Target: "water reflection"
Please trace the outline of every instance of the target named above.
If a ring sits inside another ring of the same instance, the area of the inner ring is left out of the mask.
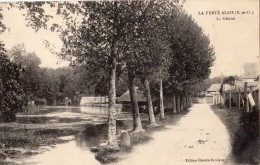
[[[102,106],[104,107],[92,107],[82,106],[78,107],[68,106],[45,106],[41,107],[37,107],[29,108],[27,112],[19,113],[17,116],[17,123],[27,124],[38,124],[59,123],[67,123],[74,122],[87,121],[91,121],[93,120],[107,117],[108,113],[108,107]],[[121,115],[121,107],[117,107],[117,113]]]
[[[69,143],[59,145],[50,151],[45,152],[45,153],[28,158],[21,163],[22,164],[33,164],[42,165],[63,164],[61,165],[70,164],[84,165],[95,164],[100,164],[95,158],[94,154],[90,152],[91,147],[96,146],[103,142],[107,139],[108,126],[105,122],[104,124],[91,125],[87,125],[85,126],[85,130],[75,136],[75,140],[68,142]],[[128,120],[118,120],[117,123],[117,132],[120,133],[122,129],[123,130],[128,130],[132,129],[132,121]]]
[[[108,129],[108,125],[107,123],[103,123],[105,124],[91,125],[86,126],[84,131],[77,135],[76,139],[76,143],[78,146],[79,147],[84,148],[88,148],[89,149],[94,146],[98,146],[101,142],[105,142],[107,139]],[[131,120],[117,120],[116,125],[117,123],[117,134],[119,135],[122,130],[130,130],[133,128],[133,124]]]
[[[108,107],[90,107],[82,106],[78,107],[60,106],[47,106],[43,107],[37,107],[33,109],[32,108],[25,112],[21,113],[17,115],[17,123],[28,124],[43,124],[41,125],[56,123],[67,123],[80,122],[84,121],[85,129],[81,132],[75,136],[74,140],[64,144],[59,144],[53,149],[42,154],[37,155],[27,158],[23,160],[17,164],[36,164],[40,165],[63,164],[75,164],[79,165],[92,164],[100,164],[95,158],[94,154],[90,151],[91,147],[96,146],[103,142],[107,141],[108,126],[106,122],[106,118],[108,113]],[[117,134],[119,135],[122,129],[127,130],[131,130],[133,125],[131,120],[119,120],[116,122],[117,126]],[[122,113],[119,106],[116,111],[123,117],[129,113]]]
[[[58,146],[50,151],[49,151],[42,154],[31,157],[28,159],[23,161],[21,164],[26,165],[30,164],[33,165],[74,165],[72,164],[79,165],[90,165],[88,164],[94,165],[98,165],[100,164],[95,158],[93,154],[88,150],[80,148],[75,146],[75,141],[71,141],[69,142],[64,144],[56,145]]]

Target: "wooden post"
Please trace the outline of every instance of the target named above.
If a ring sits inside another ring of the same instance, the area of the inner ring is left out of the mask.
[[[249,106],[248,101],[248,97],[247,94],[248,96],[247,91],[248,93],[247,88],[248,84],[246,81],[244,84],[244,94],[245,100],[244,100],[246,108],[246,112],[249,112]]]
[[[250,86],[250,91],[249,91],[253,98],[254,100],[253,93],[253,88],[254,87]],[[249,111],[252,111],[252,105],[250,103]],[[249,102],[249,101],[248,100],[248,102]]]
[[[232,109],[231,98],[232,100],[232,94],[230,89],[229,96],[229,108]]]
[[[225,85],[224,83],[222,88],[223,100],[223,107],[225,110]]]
[[[238,108],[240,111],[240,103],[241,105],[240,101],[241,95],[240,97],[240,92],[239,90],[238,97]]]

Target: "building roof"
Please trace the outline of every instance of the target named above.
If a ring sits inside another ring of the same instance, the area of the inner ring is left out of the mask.
[[[95,97],[82,97],[80,103],[80,105],[96,104],[98,104],[108,103],[108,96],[99,96]]]
[[[245,82],[243,81],[236,80],[235,83],[236,84],[232,86],[228,84],[224,84],[225,88],[224,86],[224,89],[226,92],[230,91],[237,92],[243,92],[244,90],[244,86]],[[257,81],[253,81],[255,82],[247,82],[248,92],[251,88],[254,92],[254,90],[257,90],[259,85],[258,86],[259,82]]]
[[[219,92],[220,88],[221,88],[221,84],[212,84],[207,90],[207,92]]]
[[[117,99],[117,101],[122,102],[129,102],[131,101],[129,91],[128,89],[126,92]],[[140,88],[136,87],[135,86],[137,94],[137,98],[138,102],[146,102],[146,99],[143,91],[142,91],[138,89]]]

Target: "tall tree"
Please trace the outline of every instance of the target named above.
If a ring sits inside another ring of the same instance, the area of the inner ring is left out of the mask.
[[[80,63],[80,64],[84,64],[94,73],[101,68],[105,73],[109,75],[109,107],[110,107],[108,119],[109,124],[108,143],[108,147],[118,149],[118,145],[116,141],[116,125],[115,96],[116,92],[115,88],[116,74],[116,67],[122,53],[120,49],[120,45],[125,35],[124,29],[128,27],[131,14],[135,14],[135,11],[129,6],[139,2],[115,1],[95,1],[93,2],[88,1],[84,2],[72,3],[67,2],[61,3],[48,3],[53,7],[57,7],[57,14],[62,16],[66,23],[65,27],[55,24],[52,26],[52,30],[56,30],[61,31],[61,37],[63,44],[61,55],[63,58],[71,61],[72,65]],[[45,27],[47,21],[49,17],[43,17],[44,13],[43,6],[45,4],[39,3],[24,3],[21,5],[26,7],[29,11],[28,19],[31,26],[36,28],[41,27]],[[35,12],[40,14],[40,18],[37,18]],[[42,21],[34,21],[38,19]]]
[[[41,68],[38,66],[42,63],[41,62],[38,56],[33,52],[27,52],[24,46],[25,45],[17,45],[7,52],[8,56],[10,57],[13,62],[20,64],[23,68],[24,71],[22,72],[21,79],[21,84],[24,91],[27,97],[27,100],[33,100],[41,93],[39,90],[40,80]]]
[[[0,44],[0,104],[2,121],[7,122],[11,122],[15,121],[16,117],[15,115],[16,113],[24,110],[26,102],[24,101],[25,99],[24,91],[22,89],[20,84],[21,82],[21,75],[22,69],[20,65],[15,63],[10,60],[6,54],[6,51],[1,41]]]
[[[175,93],[179,93],[179,95],[183,93],[189,94],[191,92],[190,87],[204,79],[208,77],[210,73],[210,68],[212,65],[215,58],[213,48],[210,44],[209,38],[203,32],[202,28],[198,26],[196,22],[187,14],[183,11],[181,11],[181,14],[173,13],[168,19],[169,24],[168,31],[168,41],[170,42],[172,51],[171,58],[171,65],[169,69],[169,73],[170,75],[167,81],[168,90],[175,91]]]
[[[153,108],[151,99],[149,83],[150,80],[156,79],[160,81],[166,75],[169,62],[167,62],[169,58],[168,56],[170,52],[169,42],[167,42],[167,26],[168,22],[163,18],[168,16],[172,9],[178,12],[179,7],[176,3],[169,1],[149,1],[147,2],[141,2],[139,7],[137,8],[140,10],[139,15],[137,13],[136,17],[133,28],[129,28],[128,30],[135,33],[130,33],[126,41],[126,46],[129,53],[127,54],[126,63],[127,67],[130,69],[132,74],[135,73],[135,76],[141,79],[144,83],[146,93],[147,101],[147,105],[149,114],[150,124],[154,125],[155,121],[153,112]],[[161,97],[160,101],[161,119],[164,119],[163,98]],[[162,89],[161,94],[162,96]]]

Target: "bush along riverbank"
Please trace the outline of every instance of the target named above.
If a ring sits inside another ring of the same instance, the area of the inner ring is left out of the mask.
[[[259,124],[259,115],[257,110],[248,113],[244,111],[246,110],[244,109],[238,110],[238,108],[228,109],[221,109],[217,106],[211,106],[211,107],[214,112],[226,126],[230,135],[230,138],[232,146],[232,155],[230,155],[231,159],[232,157],[236,163],[241,164],[260,164],[260,147]]]
[[[1,122],[0,127],[1,130],[0,135],[0,163],[6,160],[7,158],[12,159],[17,159],[22,158],[33,155],[42,153],[50,149],[49,147],[53,147],[57,144],[68,142],[70,140],[62,139],[58,138],[60,137],[74,135],[78,133],[84,129],[84,125],[79,124],[74,126],[62,124],[28,124],[8,123],[6,124]]]
[[[138,145],[147,143],[151,140],[153,139],[153,133],[167,129],[167,125],[172,125],[176,124],[181,117],[188,113],[188,110],[183,110],[185,111],[182,111],[177,114],[168,113],[165,117],[166,117],[165,120],[160,120],[160,115],[156,116],[156,121],[158,125],[153,127],[148,125],[148,120],[142,120],[142,125],[145,130],[146,131],[140,132],[132,132],[129,130],[127,130],[129,136],[130,146],[124,144],[129,142],[125,141],[125,137],[123,137],[124,141],[122,143],[122,132],[121,134],[121,138],[119,135],[118,137],[118,141],[120,145],[119,150],[112,150],[106,147],[106,143],[105,145],[104,143],[99,146],[95,147],[92,148],[92,151],[96,153],[95,155],[96,159],[100,161],[102,164],[106,164],[115,162],[119,162],[121,160],[125,159],[130,152],[132,152],[133,148]]]

